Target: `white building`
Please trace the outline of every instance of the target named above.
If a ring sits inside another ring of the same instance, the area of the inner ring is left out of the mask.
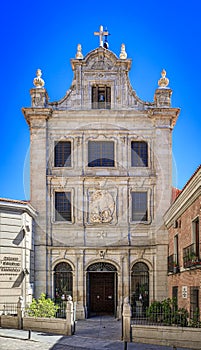
[[[5,304],[9,304],[9,311],[12,303],[16,305],[19,297],[23,297],[24,303],[26,304],[30,303],[32,299],[34,278],[34,227],[33,223],[36,216],[36,212],[28,202],[23,201],[0,198],[0,314],[3,310]]]
[[[129,296],[135,312],[136,301],[142,300],[145,307],[154,299],[162,299],[167,296],[167,271],[168,235],[163,223],[163,216],[170,204],[172,179],[172,130],[179,114],[179,109],[171,107],[171,91],[164,69],[154,96],[154,102],[144,102],[137,96],[130,83],[128,74],[131,66],[131,59],[127,58],[124,44],[122,44],[119,58],[102,41],[102,27],[100,27],[100,46],[83,57],[81,45],[77,47],[76,58],[70,61],[74,75],[71,87],[60,101],[50,103],[39,69],[31,91],[32,107],[22,109],[30,128],[31,150],[30,156],[31,168],[31,204],[38,212],[35,236],[35,297],[46,291],[50,297],[58,299],[63,295],[71,294],[77,305],[77,313],[80,318],[99,313],[108,313],[119,315],[123,298]]]

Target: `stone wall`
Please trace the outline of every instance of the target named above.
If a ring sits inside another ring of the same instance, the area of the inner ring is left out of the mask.
[[[184,327],[173,327],[153,326],[131,325],[132,335],[132,342],[150,344],[154,344],[166,346],[181,347],[192,349],[201,349],[201,334],[200,329]]]

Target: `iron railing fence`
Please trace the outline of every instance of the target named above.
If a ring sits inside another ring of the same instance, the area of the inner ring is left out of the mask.
[[[3,305],[3,309],[2,314],[5,315],[11,315],[13,316],[17,315],[17,303],[4,303]]]
[[[191,266],[201,265],[200,251],[200,247],[194,243],[184,248],[183,249],[183,264],[184,268],[193,267]]]
[[[56,318],[66,318],[66,309],[67,301],[60,300],[58,301],[59,300],[55,301],[55,303],[58,307],[58,308],[55,315]]]
[[[168,326],[193,327],[201,328],[201,324],[200,315],[197,313],[193,314],[191,319],[189,318],[188,313],[186,310],[182,309],[171,309],[167,310],[149,311],[149,307],[145,309],[137,310],[137,312],[132,313],[131,324],[136,325]]]

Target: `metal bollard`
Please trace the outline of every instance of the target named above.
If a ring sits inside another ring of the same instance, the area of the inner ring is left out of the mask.
[[[28,340],[32,339],[31,338],[31,330],[28,330]]]
[[[127,350],[127,341],[124,341],[124,350]]]

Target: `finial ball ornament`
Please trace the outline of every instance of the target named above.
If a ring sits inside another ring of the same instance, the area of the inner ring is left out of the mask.
[[[76,59],[83,59],[82,48],[81,44],[78,44],[77,47]]]
[[[121,60],[122,59],[126,59],[127,58],[127,54],[125,48],[125,44],[122,43],[121,47],[121,51],[119,56]]]
[[[158,86],[162,88],[166,88],[167,87],[169,83],[169,80],[166,76],[166,72],[164,68],[161,73],[161,77],[158,81]]]
[[[36,77],[34,78],[33,83],[36,88],[43,88],[45,84],[44,80],[41,78],[42,74],[42,73],[41,69],[37,69],[36,73]]]

